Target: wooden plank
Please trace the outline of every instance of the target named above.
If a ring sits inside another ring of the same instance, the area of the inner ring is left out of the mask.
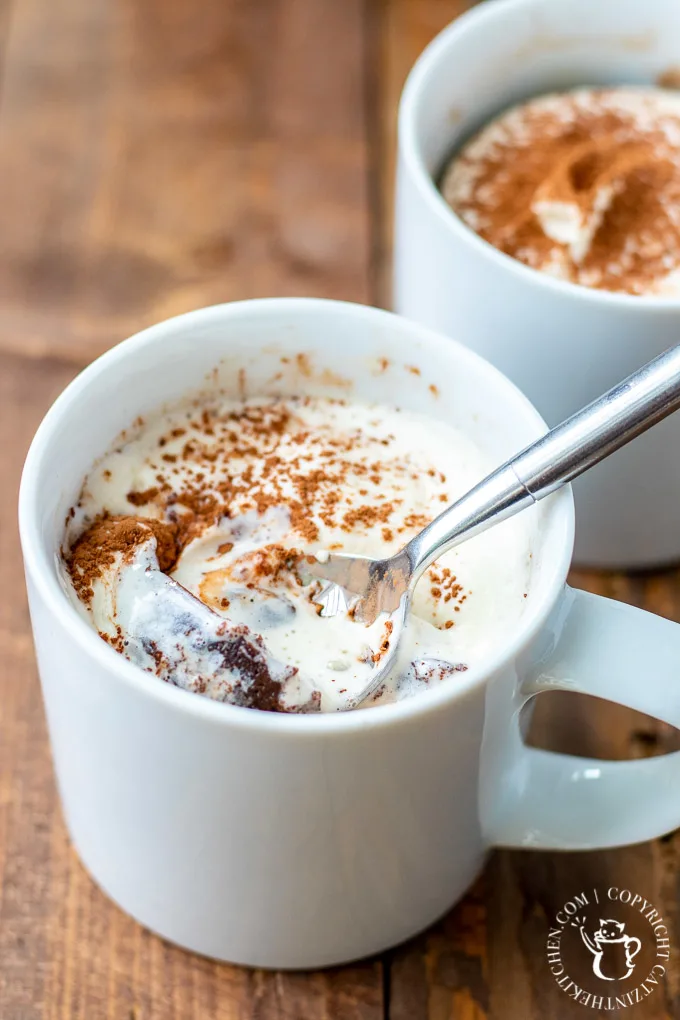
[[[379,234],[374,239],[374,252],[378,264],[374,276],[373,303],[390,309],[392,302],[391,266],[395,174],[394,166],[397,143],[397,127],[399,98],[407,76],[416,59],[431,40],[448,24],[474,4],[476,0],[384,0],[372,5],[371,35],[376,56],[370,90],[375,111],[372,121],[372,139],[377,182],[374,192],[374,220]]]
[[[214,301],[275,294],[310,294],[360,300],[369,298],[370,238],[364,92],[364,12],[362,0],[274,0],[187,4],[180,0],[53,0],[16,0],[0,107],[0,186],[3,190],[3,245],[0,254],[0,434],[7,438],[0,464],[0,708],[0,1017],[4,1020],[237,1020],[284,1018],[295,1020],[376,1020],[383,1016],[381,963],[377,960],[310,976],[252,972],[197,958],[161,941],[128,919],[98,891],[69,847],[58,807],[31,648],[26,603],[15,591],[21,571],[14,521],[16,487],[25,448],[44,409],[79,366],[123,336],[157,319]]]
[[[51,907],[52,883],[50,873],[51,850],[54,828],[60,825],[29,629],[28,613],[24,591],[16,519],[16,494],[24,454],[40,415],[72,375],[72,371],[46,360],[39,369],[19,359],[0,357],[0,435],[4,436],[0,463],[0,713],[0,1016],[28,1020],[40,1019],[49,964],[46,943]]]
[[[676,879],[680,858],[680,836],[676,834],[666,839],[621,850],[584,854],[496,852],[478,884],[450,915],[424,935],[386,956],[386,980],[390,1020],[545,1020],[579,1016],[584,1008],[573,1005],[556,985],[546,966],[545,949],[549,921],[557,909],[580,889],[616,884],[642,890],[671,923],[673,944],[680,943]],[[397,103],[408,69],[431,38],[471,4],[463,0],[387,0],[374,11],[372,34],[380,58],[374,97],[379,109],[373,120],[380,126],[375,145],[379,179],[376,219],[380,235],[373,245],[378,254],[375,300],[390,306],[390,262]],[[540,698],[531,733],[532,742],[559,751],[619,759],[678,749],[678,732],[644,716],[592,699],[556,694]],[[576,586],[643,607],[680,622],[680,570],[633,576],[576,571],[571,579]],[[635,1015],[650,1020],[680,1015],[680,970],[673,960],[663,989],[635,1008]]]
[[[188,4],[180,0],[156,0],[142,4],[129,0],[17,0],[8,47],[0,122],[0,191],[3,195],[3,244],[0,253],[0,348],[38,356],[49,352],[82,364],[121,338],[159,319],[209,303],[257,296],[305,294],[367,300],[369,258],[368,171],[363,97],[364,24],[362,0],[273,0]]]
[[[16,521],[16,497],[23,458],[40,416],[70,378],[73,371],[47,359],[38,370],[17,358],[0,358],[0,435],[4,438],[0,460],[0,924],[0,1016],[28,1020],[41,1017],[47,961],[46,944],[51,886],[49,867],[53,829],[59,822],[42,709],[34,664]]]

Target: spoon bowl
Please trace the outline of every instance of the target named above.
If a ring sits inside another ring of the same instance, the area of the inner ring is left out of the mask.
[[[407,591],[412,570],[406,551],[402,549],[396,556],[386,559],[378,559],[341,553],[329,555],[327,559],[306,564],[306,572],[310,577],[324,581],[324,586],[314,600],[316,604],[322,606],[320,616],[330,617],[349,612],[356,621],[370,626],[381,613],[392,614],[398,610],[403,596]]]

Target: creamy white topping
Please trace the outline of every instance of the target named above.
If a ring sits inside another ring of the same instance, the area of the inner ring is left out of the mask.
[[[129,658],[173,683],[221,700],[248,703],[248,688],[257,672],[234,668],[236,647],[264,663],[281,690],[281,707],[290,710],[334,710],[364,687],[390,644],[384,616],[368,628],[346,616],[321,618],[315,600],[320,584],[301,583],[300,558],[340,551],[375,557],[390,556],[493,466],[467,436],[435,419],[385,406],[371,406],[315,398],[283,401],[253,400],[243,404],[188,405],[143,423],[93,468],[69,528],[67,547],[103,514],[179,522],[185,529],[182,551],[170,573],[175,587],[158,571],[152,534],[129,555],[115,555],[94,578],[85,605],[93,626]],[[375,701],[381,703],[415,694],[484,659],[506,638],[521,617],[530,576],[531,519],[520,516],[451,551],[428,571],[416,589],[411,620],[403,638],[398,667]],[[219,620],[229,623],[219,634]]]

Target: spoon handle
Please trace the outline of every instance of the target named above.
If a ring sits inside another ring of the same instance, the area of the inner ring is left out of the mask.
[[[680,344],[656,358],[510,459],[444,512],[406,546],[413,574],[412,584],[430,564],[450,548],[540,500],[617,450],[680,407]]]

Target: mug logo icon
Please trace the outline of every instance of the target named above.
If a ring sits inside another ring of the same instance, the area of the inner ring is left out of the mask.
[[[583,943],[593,956],[592,967],[594,975],[600,979],[608,981],[625,980],[631,976],[635,967],[634,958],[639,954],[642,944],[640,939],[625,933],[625,923],[610,919],[600,919],[600,927],[590,936],[585,928],[585,918],[578,918],[578,923],[572,922],[579,929]],[[622,957],[626,972],[622,972]],[[615,951],[623,948],[623,954]]]
[[[581,891],[561,906],[550,925],[546,944],[548,966],[560,989],[573,1000],[592,1009],[617,1010],[642,1002],[660,986],[666,973],[665,963],[671,958],[668,927],[657,909],[644,897],[628,889],[614,887]]]

